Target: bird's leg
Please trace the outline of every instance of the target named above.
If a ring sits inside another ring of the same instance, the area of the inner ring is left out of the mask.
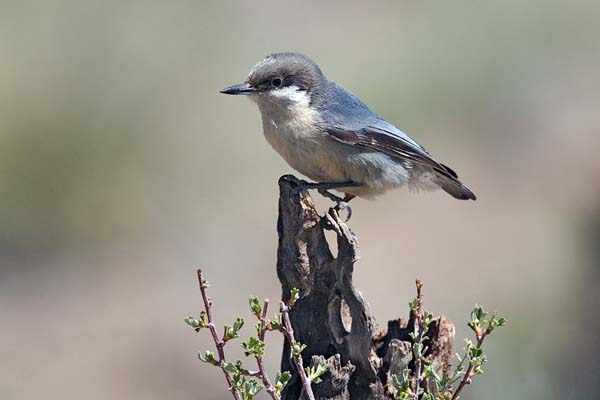
[[[323,196],[328,198],[336,203],[336,206],[332,208],[335,212],[339,213],[340,210],[347,210],[347,216],[344,222],[348,222],[352,214],[352,211],[348,203],[348,202],[356,196],[347,193],[344,198],[334,195],[327,190],[334,189],[360,186],[361,184],[352,181],[342,182],[318,182],[316,183],[299,180],[298,185],[298,190],[303,190],[316,189]]]
[[[303,180],[298,180],[298,189],[303,190],[315,189],[320,191],[323,190],[327,190],[348,187],[355,187],[360,186],[360,184],[352,181],[340,182],[310,182]]]
[[[344,201],[344,198],[337,196],[330,192],[324,189],[318,189],[319,194],[330,199],[338,204]]]

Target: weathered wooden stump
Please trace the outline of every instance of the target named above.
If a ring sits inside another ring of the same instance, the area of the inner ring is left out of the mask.
[[[354,265],[359,258],[357,238],[333,209],[324,216],[319,215],[308,192],[299,189],[299,179],[287,174],[279,180],[279,215],[277,227],[279,237],[277,271],[282,287],[283,301],[288,301],[292,287],[300,289],[300,298],[290,312],[290,316],[296,340],[309,346],[302,354],[305,365],[328,364],[329,368],[319,384],[312,384],[316,399],[356,400],[369,399],[392,399],[394,392],[390,378],[392,374],[400,374],[404,368],[412,368],[412,343],[409,333],[413,331],[414,318],[389,321],[386,329],[378,329],[367,302],[353,285],[352,278]],[[455,326],[441,315],[430,326],[426,343],[428,350],[426,354],[440,374],[447,374],[449,370]],[[302,385],[290,357],[290,347],[287,340],[284,344],[281,369],[291,371],[293,376],[284,393],[283,399],[294,400],[302,398]],[[325,236],[326,229],[336,232],[338,252],[337,257],[333,257]],[[434,392],[435,387],[424,380],[422,388]]]

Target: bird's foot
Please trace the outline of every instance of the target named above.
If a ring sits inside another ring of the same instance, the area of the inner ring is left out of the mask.
[[[361,185],[352,181],[342,182],[310,182],[293,177],[294,181],[295,181],[297,190],[316,190],[323,196],[335,202],[335,206],[329,209],[330,213],[332,211],[339,215],[339,211],[346,210],[347,215],[343,222],[348,222],[352,215],[352,210],[348,202],[356,196],[347,194],[343,198],[328,191],[328,190],[349,187],[356,187]],[[292,179],[292,176],[288,177]],[[331,221],[327,222],[331,224]]]
[[[341,210],[346,210],[347,214],[345,220],[344,218],[344,222],[348,222],[350,219],[352,215],[352,209],[347,201],[344,201],[342,198],[342,201],[338,202],[335,207],[332,208],[339,214]]]
[[[322,218],[323,223],[323,227],[328,230],[332,230],[339,233],[341,223],[347,223],[352,215],[352,210],[348,202],[341,199],[335,206],[330,208],[329,209]],[[340,218],[340,211],[346,210],[347,214],[345,219]],[[345,198],[351,197],[348,194]]]
[[[334,211],[339,215],[341,211],[346,210],[347,215],[343,222],[348,222],[352,215],[352,210],[348,202],[356,196],[348,194],[343,198],[337,196],[325,190],[321,189],[318,191],[322,195],[336,202],[336,205],[329,210]]]

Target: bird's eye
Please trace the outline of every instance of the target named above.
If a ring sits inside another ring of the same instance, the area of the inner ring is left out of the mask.
[[[276,78],[272,79],[271,83],[273,87],[279,87],[281,86],[283,82],[281,78]]]

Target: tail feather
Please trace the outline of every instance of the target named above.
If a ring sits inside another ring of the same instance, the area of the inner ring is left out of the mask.
[[[469,189],[458,181],[444,180],[441,184],[442,189],[452,196],[457,199],[464,200],[476,200],[477,198],[475,194]]]
[[[464,200],[476,200],[476,195],[469,189],[459,181],[456,173],[449,168],[445,166],[443,166],[447,169],[447,173],[441,174],[437,173],[437,182],[442,189],[452,196],[457,199]]]

